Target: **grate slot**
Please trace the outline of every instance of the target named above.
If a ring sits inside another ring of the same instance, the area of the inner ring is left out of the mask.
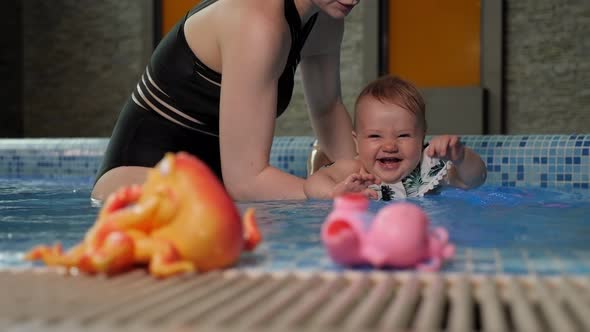
[[[273,293],[277,292],[282,288],[284,289],[288,287],[291,282],[295,282],[295,279],[291,276],[283,278],[271,278],[265,282],[261,283],[257,283],[252,287],[229,303],[223,306],[223,310],[215,310],[209,313],[205,319],[208,324],[218,325],[232,320],[232,319],[240,321],[240,327],[242,323],[241,319],[250,315],[252,309],[257,309],[258,304],[270,298]]]
[[[6,330],[4,329],[1,331],[18,332],[41,331],[45,331],[48,327],[45,322],[43,322],[39,320],[27,320],[27,321],[14,324],[15,325],[10,325]]]
[[[544,330],[535,315],[534,311],[527,298],[518,280],[514,279],[510,279],[507,283],[507,289],[509,293],[509,299],[511,306],[511,315],[513,319],[516,331],[531,331],[531,332]]]
[[[417,316],[416,314],[416,319],[413,324],[413,328],[416,330],[433,331],[442,329],[443,317],[444,319],[445,303],[447,302],[446,293],[446,287],[445,282],[441,276],[435,275],[428,285],[425,288],[422,302],[419,306]]]
[[[555,300],[559,300],[559,297],[554,296],[544,281],[535,278],[532,284],[533,289],[539,296],[539,306],[545,316],[550,329],[550,330],[568,332],[578,331],[573,322],[568,316],[561,305]]]
[[[279,331],[287,326],[300,325],[310,318],[317,311],[319,311],[319,306],[324,303],[328,302],[332,294],[339,294],[345,286],[346,282],[343,278],[339,277],[337,278],[330,278],[323,281],[314,287],[307,290],[307,292],[303,293],[299,301],[293,304],[281,319],[274,323]]]
[[[590,331],[590,302],[585,301],[583,289],[576,289],[572,281],[568,278],[560,278],[556,285],[560,289],[561,299],[576,318],[580,325],[582,330]]]
[[[44,294],[38,298],[44,298],[40,302],[36,296],[31,296],[31,309],[32,319],[41,319],[50,323],[54,323],[63,319],[63,314],[64,310],[73,312],[83,305],[84,299],[79,292],[70,292],[71,289],[80,289],[84,290],[92,288],[89,278],[66,278],[68,282],[57,280],[52,278],[49,282],[45,283],[45,287],[54,287],[51,293],[41,290],[36,294]],[[56,306],[51,304],[59,301],[60,305]],[[104,287],[103,281],[100,281],[100,287]],[[42,280],[38,278],[37,283]]]
[[[6,313],[15,312],[14,316],[17,321],[30,319],[54,321],[59,318],[64,308],[67,310],[74,310],[85,299],[79,294],[93,285],[100,287],[105,287],[109,283],[103,278],[97,278],[93,280],[89,277],[72,277],[54,273],[26,273],[18,272],[13,275],[12,282],[8,282],[9,285],[4,286],[6,290],[3,297],[2,306]],[[23,290],[23,284],[27,288],[25,292]],[[18,305],[14,305],[13,301],[18,303]],[[57,303],[61,304],[58,306],[54,305]]]
[[[472,298],[471,284],[466,277],[462,276],[457,279],[453,284],[450,290],[451,307],[449,321],[449,331],[465,332],[474,330],[474,321],[473,316],[474,310],[474,302]]]
[[[327,326],[336,325],[347,313],[351,311],[360,298],[366,291],[371,281],[364,275],[352,279],[347,286],[328,303],[326,303],[326,308],[320,311],[316,317],[312,321],[310,325],[313,326],[319,325],[320,326]]]
[[[36,274],[14,273],[9,272],[2,275],[1,285],[3,290],[3,295],[0,300],[2,311],[2,316],[9,318],[7,325],[12,321],[22,321],[35,318],[30,314],[36,304],[40,306],[48,302],[46,293],[40,292],[42,285],[38,282],[38,278]],[[27,292],[22,292],[19,286],[21,282],[27,284]],[[50,281],[54,274],[48,274],[48,278]],[[35,295],[37,295],[37,303],[34,300]]]
[[[88,325],[94,322],[110,315],[115,314],[120,310],[148,298],[152,294],[166,289],[187,279],[187,277],[174,278],[163,280],[158,280],[151,277],[147,277],[139,280],[132,289],[126,288],[114,288],[112,296],[108,297],[106,301],[100,301],[97,306],[89,305],[81,311],[76,313],[76,319],[84,325]],[[96,298],[95,293],[92,293],[91,297]]]
[[[25,320],[29,318],[28,309],[33,305],[31,293],[37,293],[38,283],[35,283],[36,280],[33,275],[23,274],[21,280],[27,283],[29,292],[19,292],[18,287],[19,279],[13,274],[7,273],[9,274],[3,274],[2,283],[4,292],[2,297],[0,297],[0,301],[2,302],[2,308],[3,316],[11,317],[14,320]],[[45,302],[47,301],[44,294],[39,294],[39,300]],[[27,310],[23,311],[21,310],[25,307]],[[10,305],[11,301],[15,305]]]
[[[259,284],[263,284],[269,281],[271,277],[267,276],[259,278],[254,278],[241,274],[235,274],[228,277],[224,282],[224,286],[216,293],[212,293],[210,297],[203,301],[197,302],[191,307],[186,307],[182,308],[166,323],[172,326],[179,325],[189,326],[201,323],[207,319],[209,314],[217,310],[225,310],[225,306],[223,309],[219,308],[224,306],[256,287]],[[232,279],[236,279],[234,283]]]
[[[483,331],[503,331],[514,330],[511,328],[509,329],[507,320],[505,316],[499,293],[495,282],[485,276],[484,278],[480,283],[477,292],[479,305],[482,321],[482,327]]]
[[[583,278],[571,279],[572,283],[573,284],[577,284],[575,285],[579,286],[580,291],[584,296],[585,301],[586,299],[586,303],[590,304],[590,277],[588,278]]]
[[[412,275],[408,280],[402,283],[399,290],[390,306],[384,312],[380,326],[384,330],[396,330],[407,329],[410,325],[411,320],[414,316],[417,305],[420,299],[421,284],[416,276]]]
[[[131,293],[150,282],[145,273],[137,273],[128,277],[124,276],[110,278],[103,276],[96,277],[99,281],[93,282],[94,277],[86,276],[64,278],[60,281],[56,281],[52,284],[56,289],[54,293],[64,297],[59,300],[60,306],[53,306],[43,309],[44,313],[35,315],[39,318],[44,316],[47,321],[53,324],[63,320],[71,319],[70,315],[65,317],[64,312],[70,313],[72,315],[84,312],[100,306],[106,302],[112,302],[112,299],[120,296],[120,294]],[[83,284],[76,284],[74,280],[84,280]],[[73,293],[72,289],[76,289]]]
[[[302,273],[298,274],[247,273],[239,270],[221,271],[162,280],[152,278],[143,271],[125,274],[115,278],[78,276],[69,276],[44,270],[46,272],[0,272],[0,327],[1,331],[139,331],[173,331],[197,329],[201,331],[306,331],[389,331],[394,330],[445,331],[590,331],[590,279],[585,277],[530,277],[452,275],[434,274],[375,273],[353,272],[341,274]]]
[[[138,317],[144,317],[149,314],[150,311],[161,311],[161,306],[166,303],[174,302],[176,298],[187,292],[192,290],[196,287],[203,285],[207,285],[215,279],[220,277],[220,272],[214,272],[209,274],[206,274],[200,278],[192,278],[188,279],[184,282],[181,281],[169,286],[161,292],[155,292],[149,295],[146,299],[121,308],[114,313],[102,318],[103,321],[109,321],[121,325],[127,324]]]
[[[144,315],[146,319],[142,322],[144,326],[158,326],[166,324],[169,320],[182,311],[192,307],[203,301],[208,301],[207,297],[213,296],[218,293],[223,289],[231,286],[239,280],[236,278],[227,278],[215,273],[214,278],[197,284],[194,288],[164,303],[159,303],[159,307],[154,307],[142,313],[143,317]]]
[[[370,289],[366,297],[362,298],[358,307],[348,318],[345,322],[344,326],[353,329],[368,327],[374,325],[374,321],[381,315],[386,305],[391,299],[394,292],[395,282],[392,276],[387,276],[378,279],[375,283],[375,286]]]
[[[258,304],[253,303],[252,305],[256,307],[255,311],[245,316],[240,322],[240,326],[250,327],[257,326],[261,326],[265,323],[270,324],[275,318],[280,320],[284,319],[283,313],[288,310],[293,310],[290,305],[297,302],[297,297],[309,291],[313,286],[321,281],[318,276],[313,276],[311,277],[303,278],[294,280],[293,285],[286,283],[281,284],[281,288],[276,295],[272,296],[268,301],[264,301]]]

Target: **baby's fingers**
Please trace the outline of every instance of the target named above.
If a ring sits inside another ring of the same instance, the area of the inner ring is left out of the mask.
[[[375,200],[378,200],[378,195],[376,191],[372,189],[368,189],[368,188],[364,190],[362,192],[367,198]]]
[[[371,184],[375,183],[377,179],[374,175],[370,174],[364,174],[366,175],[361,175],[361,179],[363,183],[370,184]]]
[[[444,157],[446,154],[447,145],[448,141],[439,139],[440,140],[435,140],[431,142],[428,148],[429,149],[428,153],[427,153],[429,157]]]
[[[346,179],[345,183],[357,183],[361,181],[360,179],[361,175],[356,173],[351,175]]]
[[[464,149],[465,149],[463,145],[460,141],[458,141],[451,147],[450,154],[450,159],[454,161],[458,161],[463,159],[464,157]]]
[[[426,147],[426,152],[427,156],[432,157],[434,157],[435,151],[434,147],[433,146],[433,142],[430,142],[427,148]]]

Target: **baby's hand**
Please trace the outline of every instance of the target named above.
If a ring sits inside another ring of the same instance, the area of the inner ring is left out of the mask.
[[[374,199],[379,199],[376,191],[367,187],[378,182],[378,178],[373,175],[367,174],[354,173],[341,182],[336,185],[333,191],[333,197],[337,196],[344,193],[359,193],[364,195],[369,198]]]
[[[465,155],[465,151],[464,146],[460,141],[459,137],[454,135],[440,135],[432,138],[427,148],[426,152],[429,157],[434,157],[452,161],[453,163],[460,164],[463,160]]]

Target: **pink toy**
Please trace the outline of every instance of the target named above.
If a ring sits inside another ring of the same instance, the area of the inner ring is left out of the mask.
[[[364,196],[357,194],[346,194],[335,199],[333,211],[329,214],[322,227],[322,239],[330,257],[336,262],[343,265],[349,265],[370,264],[376,267],[397,267],[401,268],[416,267],[420,270],[433,271],[440,269],[443,261],[451,258],[454,254],[455,249],[453,245],[448,243],[448,232],[443,228],[436,228],[429,233],[429,219],[425,212],[416,205],[403,202],[391,204],[383,208],[375,216],[368,211],[369,200]]]

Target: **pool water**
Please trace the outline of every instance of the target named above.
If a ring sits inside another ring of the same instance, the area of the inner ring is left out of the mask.
[[[440,194],[408,201],[422,206],[430,217],[432,226],[445,226],[458,250],[455,258],[444,266],[443,271],[494,274],[590,274],[590,190],[565,192],[548,189],[483,186],[475,190],[444,189]],[[91,188],[88,181],[67,180],[63,181],[0,179],[0,267],[24,267],[32,264],[22,260],[23,253],[34,245],[51,244],[59,240],[67,248],[80,241],[95,219],[99,209],[92,206],[89,197]],[[288,270],[341,271],[345,269],[332,263],[320,243],[320,226],[331,208],[331,201],[268,201],[237,204],[242,211],[249,207],[255,207],[264,242],[253,254],[244,254],[237,268],[271,271]],[[392,202],[372,202],[370,207],[373,212]],[[366,270],[370,268],[358,267],[354,270]]]

